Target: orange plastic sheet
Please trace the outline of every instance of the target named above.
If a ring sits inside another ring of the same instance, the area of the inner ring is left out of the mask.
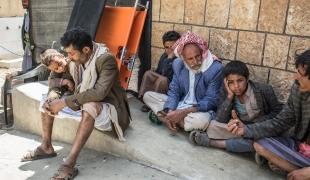
[[[132,69],[134,61],[136,57],[135,56],[137,53],[142,32],[146,16],[147,10],[138,10],[134,7],[114,7],[106,6],[105,8],[98,27],[96,37],[96,42],[105,43],[112,53],[115,55],[120,72],[120,79],[122,87],[126,89],[128,88],[129,81],[132,73]]]

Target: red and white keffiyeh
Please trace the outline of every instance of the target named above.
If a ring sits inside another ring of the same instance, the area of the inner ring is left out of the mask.
[[[174,52],[177,57],[181,57],[181,55],[185,45],[190,44],[195,44],[199,46],[199,47],[202,51],[202,55],[203,59],[206,59],[208,55],[208,44],[205,40],[194,33],[193,33],[189,31],[185,33],[175,42],[175,43],[173,46]]]

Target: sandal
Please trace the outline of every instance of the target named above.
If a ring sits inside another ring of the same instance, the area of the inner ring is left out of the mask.
[[[268,162],[267,161],[263,156],[262,156],[256,152],[255,153],[255,161],[257,165],[261,167]]]
[[[286,174],[288,173],[284,170],[283,170],[274,164],[272,162],[268,161],[268,165],[271,170],[277,174],[284,176],[288,175]]]
[[[71,180],[78,175],[78,169],[75,167],[74,167],[67,165],[63,164],[63,166],[62,164],[58,170],[58,172],[54,174],[54,176],[50,179],[53,180]]]
[[[210,140],[206,132],[201,131],[197,130],[195,130],[191,132],[189,136],[189,141],[194,145],[209,147],[210,147]]]
[[[159,120],[158,115],[157,117],[153,111],[149,111],[148,113],[148,117],[151,122],[157,124],[157,125],[161,125],[162,123],[160,119]]]
[[[57,153],[55,152],[48,154],[44,152],[42,148],[38,147],[34,150],[30,151],[23,156],[21,160],[21,162],[32,161],[41,159],[50,158],[57,156]]]

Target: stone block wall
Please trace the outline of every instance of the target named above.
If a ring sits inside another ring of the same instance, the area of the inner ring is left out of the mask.
[[[181,33],[188,31],[194,32],[200,35],[208,41],[210,49],[214,54],[222,59],[224,63],[234,60],[240,60],[246,63],[250,70],[252,79],[270,84],[274,87],[282,102],[287,99],[289,90],[293,81],[292,76],[295,70],[294,61],[295,52],[302,52],[310,47],[310,5],[309,0],[204,0],[153,0],[152,15],[153,20],[152,27],[152,67],[156,67],[160,55],[164,52],[161,40],[163,33],[169,30],[175,30]]]
[[[24,10],[22,6],[22,0],[0,0],[0,18],[5,17],[16,17],[23,16],[24,14]]]

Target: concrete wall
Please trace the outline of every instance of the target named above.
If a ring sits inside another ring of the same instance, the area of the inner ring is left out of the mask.
[[[163,52],[161,38],[164,32],[173,29],[181,33],[188,30],[199,34],[208,41],[211,51],[226,62],[233,60],[241,60],[247,63],[252,74],[252,78],[272,84],[278,92],[281,100],[287,99],[287,91],[290,87],[292,82],[291,75],[295,71],[294,64],[294,54],[297,49],[305,50],[310,48],[310,5],[309,0],[205,0],[155,0],[153,2],[152,47],[152,65],[156,65],[161,54]]]
[[[8,17],[23,16],[24,12],[23,7],[22,9],[22,4],[21,0],[0,0],[0,17]]]
[[[5,59],[5,60],[10,59],[20,58],[20,55],[23,55],[23,51],[21,37],[21,30],[23,21],[23,17],[3,17],[5,18],[0,18],[0,34],[1,38],[0,39],[0,60]]]
[[[22,4],[21,0],[0,0],[0,37],[1,35],[0,44],[0,59],[12,59],[21,57],[17,55],[22,55],[23,53],[21,38],[21,31],[24,13],[24,9],[22,8]]]

